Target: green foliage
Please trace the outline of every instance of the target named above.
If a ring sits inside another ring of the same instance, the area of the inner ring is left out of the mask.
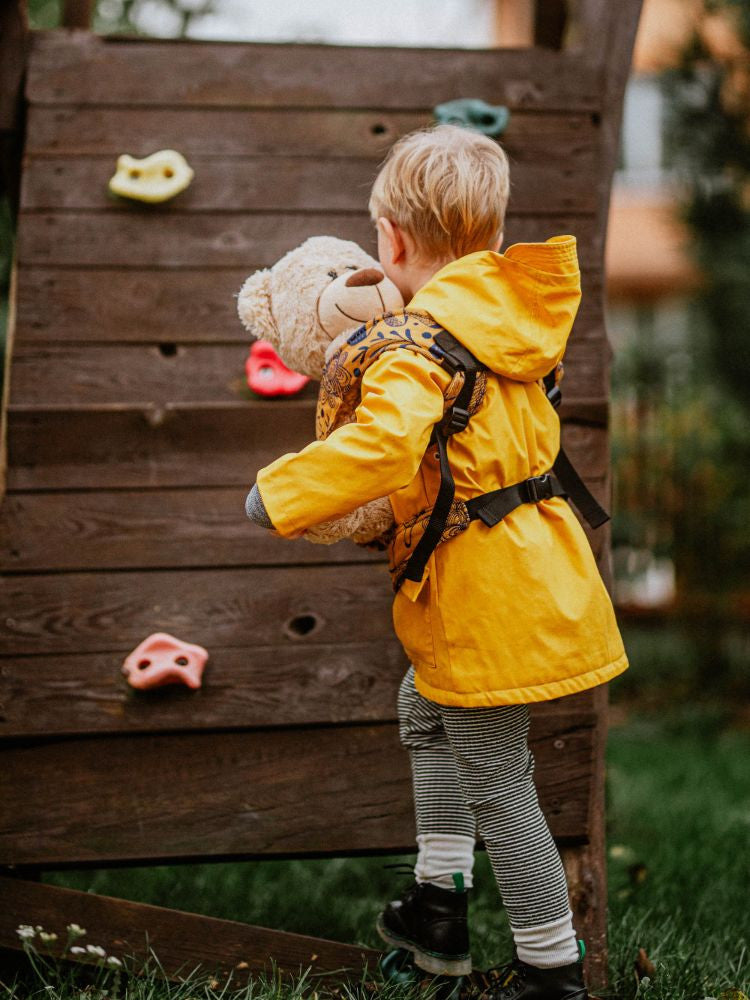
[[[96,0],[94,6],[92,29],[101,34],[150,34],[143,24],[144,7],[150,8],[151,19],[160,19],[165,25],[164,34],[170,37],[183,37],[188,35],[193,22],[215,9],[212,0],[195,3],[190,0],[143,0]],[[33,29],[51,29],[59,26],[61,17],[61,0],[28,0],[29,23]]]
[[[673,163],[686,189],[684,215],[694,235],[697,261],[705,278],[705,287],[699,299],[711,329],[710,352],[714,368],[734,395],[750,410],[750,0],[706,0],[706,14],[699,22],[692,42],[678,68],[664,76],[669,112],[667,135]]]

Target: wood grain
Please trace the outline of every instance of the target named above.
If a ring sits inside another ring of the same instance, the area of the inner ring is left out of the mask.
[[[9,408],[9,450],[8,489],[15,490],[204,486],[250,488],[258,470],[285,452],[299,450],[313,438],[313,401],[302,400],[293,403],[265,402],[94,407],[71,410],[53,407]],[[563,426],[563,440],[582,477],[595,480],[605,476],[609,457],[605,427],[570,423]]]
[[[156,861],[179,857],[249,857],[263,855],[339,854],[362,850],[395,852],[413,849],[415,831],[408,757],[399,744],[396,724],[315,729],[262,731],[72,738],[4,748],[0,782],[5,807],[0,822],[0,864],[99,863],[143,859]],[[592,767],[591,718],[539,717],[529,743],[535,756],[535,781],[553,836],[566,839],[586,836],[587,804]]]
[[[254,482],[257,470],[287,451],[297,451],[314,438],[314,404],[313,400],[271,401],[133,407],[117,405],[69,410],[52,407],[9,408],[9,454],[8,489],[33,489],[120,488],[168,486],[234,486],[246,490]]]
[[[203,973],[216,972],[221,982],[230,972],[232,988],[246,982],[249,976],[262,972],[271,975],[274,967],[297,975],[309,967],[314,974],[337,972],[337,979],[346,978],[348,973],[358,977],[367,966],[373,970],[380,954],[367,948],[225,920],[14,878],[0,877],[0,948],[21,949],[21,943],[16,932],[18,924],[32,922],[58,934],[58,943],[46,947],[37,940],[34,945],[44,954],[59,957],[67,926],[74,922],[90,930],[92,941],[103,947],[108,954],[120,958],[131,972],[154,967],[150,951],[155,951],[165,976],[174,980],[187,975],[199,964]],[[77,961],[96,962],[95,956],[75,956]]]
[[[357,546],[346,539],[333,545],[316,545],[303,539],[285,540],[248,521],[243,513],[246,488],[94,491],[6,494],[0,514],[3,529],[0,535],[0,564],[6,573],[38,570],[135,569],[222,566],[271,566],[365,562],[383,562],[384,554]]]
[[[339,109],[331,108],[234,110],[230,108],[98,107],[90,105],[48,106],[31,104],[28,114],[26,156],[110,156],[114,159],[124,151],[140,158],[164,147],[178,149],[189,159],[195,156],[246,157],[250,156],[351,157],[382,159],[397,138],[432,122],[432,104],[416,111]],[[516,168],[553,157],[562,165],[572,162],[586,162],[598,145],[599,124],[591,113],[561,112],[549,113],[519,109],[512,114],[501,142]]]
[[[395,722],[398,687],[409,663],[394,636],[375,642],[340,642],[335,645],[297,644],[252,647],[245,649],[212,647],[203,685],[198,693],[178,685],[143,693],[131,689],[121,676],[120,666],[129,649],[102,653],[12,657],[0,659],[0,738],[41,737],[103,733],[143,733],[279,727],[350,723]],[[561,731],[574,715],[583,725],[591,715],[591,691],[532,705],[532,716],[559,715]]]
[[[20,269],[16,343],[21,347],[31,342],[128,343],[249,343],[248,334],[237,318],[235,297],[252,267],[217,269],[211,267],[174,270],[97,268],[93,269],[29,266]],[[588,348],[587,364],[596,364],[611,352],[603,341],[602,281],[600,272],[584,272],[582,276],[583,297],[568,350],[583,340],[599,340]]]
[[[304,212],[363,212],[379,166],[377,159],[265,156],[224,158],[196,154],[189,159],[196,175],[190,186],[176,198],[160,206],[160,214],[211,212],[287,211]],[[113,211],[142,214],[142,206],[125,198],[117,199],[108,192],[107,184],[114,171],[112,157],[39,157],[26,162],[22,208],[26,211]],[[594,213],[598,204],[597,192],[590,183],[592,152],[590,144],[581,158],[568,151],[560,159],[546,155],[533,162],[528,155],[514,167],[509,211],[517,215],[537,215],[543,199],[546,213]]]
[[[275,44],[188,43],[107,39],[82,33],[44,32],[35,35],[26,90],[28,101],[39,104],[250,108],[271,107],[424,109],[464,93],[515,109],[579,111],[597,109],[600,103],[598,74],[567,53],[544,50],[462,50]],[[384,71],[397,86],[384,86]]]
[[[118,651],[133,647],[154,630],[170,632],[209,648],[221,647],[248,648],[255,646],[350,642],[355,621],[358,642],[382,641],[392,636],[391,608],[392,594],[385,566],[354,564],[289,568],[134,571],[12,576],[2,580],[2,605],[9,616],[0,621],[0,655]],[[308,634],[295,635],[291,623],[300,616],[312,616],[317,625]]]
[[[255,398],[247,385],[244,366],[248,353],[248,341],[243,344],[144,344],[122,345],[94,344],[46,344],[16,345],[12,362],[9,401],[11,405],[70,407],[117,404],[130,405],[251,402]],[[594,354],[591,341],[575,338],[565,355],[564,398],[567,406],[573,401],[598,399],[606,409],[607,369],[604,350]],[[318,384],[310,381],[296,400],[317,401]],[[279,398],[273,412],[281,413],[286,404]]]
[[[370,253],[375,253],[373,224],[367,215],[350,213],[234,213],[222,215],[203,213],[198,217],[161,211],[158,206],[141,205],[132,211],[91,213],[25,213],[19,221],[18,259],[21,264],[60,266],[60,262],[77,267],[242,267],[249,273],[257,268],[269,266],[309,236],[324,233],[357,242]],[[591,261],[599,263],[600,247],[593,219],[587,216],[548,215],[508,217],[507,234],[508,243],[546,240],[550,234],[575,233],[580,241],[580,258],[584,267]]]
[[[383,562],[386,554],[357,546],[345,539],[333,545],[316,545],[301,539],[292,541],[280,538],[246,520],[242,514],[246,489],[185,489],[57,491],[7,494],[3,501],[0,540],[0,563],[5,573],[37,571],[233,567],[243,567]],[[590,541],[597,557],[603,550],[603,534],[596,530]],[[609,504],[604,492],[604,479],[589,480],[589,486]]]
[[[130,649],[100,653],[8,658],[0,660],[0,738],[101,733],[125,733],[240,728],[258,728],[395,721],[397,689],[409,663],[394,635],[378,640],[329,644],[290,643],[242,648],[211,647],[201,690],[194,692],[178,684],[147,692],[133,691],[121,675],[120,666]]]

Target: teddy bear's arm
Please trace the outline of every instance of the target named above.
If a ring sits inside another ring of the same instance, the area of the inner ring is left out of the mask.
[[[442,417],[444,401],[442,384],[450,377],[431,361],[411,351],[394,350],[386,352],[366,370],[362,380],[362,400],[356,412],[356,421],[339,428],[324,440],[313,442],[299,453],[285,455],[258,473],[258,483],[268,513],[281,536],[294,536],[316,524],[340,517],[367,502],[390,494],[409,483],[417,472],[428,443],[432,427]]]

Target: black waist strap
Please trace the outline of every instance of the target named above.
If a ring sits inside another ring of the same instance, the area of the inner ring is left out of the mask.
[[[539,476],[530,478],[514,485],[486,493],[467,501],[466,505],[471,520],[481,519],[488,527],[492,527],[519,506],[525,503],[536,503],[543,500],[567,495],[557,478],[550,472]]]

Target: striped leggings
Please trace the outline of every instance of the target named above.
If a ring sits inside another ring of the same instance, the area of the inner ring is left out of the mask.
[[[420,695],[414,685],[414,670],[410,668],[401,685],[398,701],[400,740],[409,752],[412,770],[418,835],[443,834],[475,837],[477,829],[484,842],[512,929],[530,928],[560,920],[565,927],[570,914],[566,877],[561,859],[539,805],[533,779],[534,757],[528,746],[529,711],[526,703],[483,708],[450,707],[438,705]]]

